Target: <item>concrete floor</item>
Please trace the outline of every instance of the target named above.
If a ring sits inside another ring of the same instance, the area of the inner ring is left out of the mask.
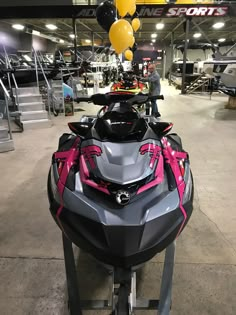
[[[188,225],[177,241],[176,260],[174,275],[172,315],[230,315],[236,314],[236,179],[236,172],[236,131],[235,112],[229,113],[226,121],[214,117],[226,103],[228,97],[221,95],[214,95],[211,100],[206,96],[180,96],[178,91],[164,83],[163,92],[166,96],[166,100],[159,103],[163,120],[174,122],[174,129],[182,138],[185,149],[189,152],[195,184],[195,203],[194,212]],[[68,121],[76,120],[86,112],[81,111],[73,117],[58,117],[53,119],[53,127],[48,129],[28,131],[21,134],[14,134],[15,152],[0,154],[0,190],[1,194],[0,211],[0,315],[57,315],[66,314],[66,298],[64,265],[60,232],[49,213],[46,189],[47,175],[52,152],[56,150],[58,138],[62,133],[68,131],[66,125]],[[83,252],[79,259],[79,268],[81,279],[81,289],[83,297],[96,298],[107,298],[108,294],[106,286],[108,279],[102,268]],[[163,255],[161,254],[148,263],[138,275],[138,295],[153,298],[158,297],[161,271],[163,264]],[[89,104],[88,106],[79,106],[94,114],[98,107]],[[108,313],[86,311],[87,315]]]

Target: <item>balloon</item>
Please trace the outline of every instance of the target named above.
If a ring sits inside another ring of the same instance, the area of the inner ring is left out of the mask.
[[[132,27],[128,21],[123,19],[120,19],[112,24],[112,25],[109,32],[109,38],[111,43],[117,54],[119,54],[129,47],[132,42],[133,35],[133,31]]]
[[[102,28],[108,32],[109,32],[111,25],[117,20],[116,11],[116,7],[108,1],[105,1],[98,6],[96,10],[96,15],[97,21]]]
[[[132,51],[128,49],[129,50],[126,50],[124,54],[126,59],[130,61],[134,60],[133,59],[133,52]]]
[[[137,43],[134,43],[133,47],[131,49],[132,52],[135,52],[137,49]]]
[[[123,17],[133,8],[135,4],[135,0],[116,0],[115,3],[115,5],[118,10],[120,16]]]
[[[132,26],[135,32],[140,28],[140,22],[139,18],[134,18],[131,23]]]
[[[136,6],[134,2],[134,5],[128,12],[130,16],[133,16],[136,11]]]
[[[133,35],[129,46],[130,47],[132,48],[135,42],[135,39]]]

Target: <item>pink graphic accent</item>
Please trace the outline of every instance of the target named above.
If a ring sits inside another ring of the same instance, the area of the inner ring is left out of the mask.
[[[140,154],[143,155],[149,152],[151,153],[150,165],[149,165],[151,169],[153,169],[155,162],[159,157],[160,156],[161,148],[161,147],[156,145],[156,144],[151,143],[147,143],[147,144],[142,145],[139,150]]]
[[[73,145],[70,150],[62,152],[57,152],[54,154],[55,158],[56,159],[64,163],[63,166],[60,166],[61,171],[57,186],[60,196],[61,201],[61,205],[57,211],[57,212],[56,216],[59,217],[63,207],[63,194],[67,178],[69,173],[72,166],[77,162],[79,154],[79,151],[77,147],[79,142],[80,142],[80,138],[78,136],[75,141]]]
[[[138,189],[137,194],[139,194],[159,184],[163,181],[164,177],[164,172],[163,157],[164,156],[160,155],[158,163],[156,169],[155,174],[156,178],[152,181],[143,186]]]
[[[188,155],[187,154],[186,152],[179,152],[172,149],[171,146],[166,137],[163,137],[161,141],[162,141],[163,147],[163,153],[165,160],[166,158],[166,163],[169,163],[174,174],[177,186],[180,202],[180,208],[183,215],[184,219],[178,232],[177,237],[178,237],[181,232],[183,228],[187,218],[187,214],[183,206],[183,197],[185,190],[186,185],[183,179],[183,178],[179,161],[183,159],[186,159]]]
[[[163,132],[165,132],[169,130],[173,127],[173,124],[171,122],[168,127],[163,130]]]
[[[85,184],[103,192],[109,195],[110,193],[106,187],[106,185],[100,185],[89,179],[89,171],[86,164],[85,159],[83,155],[81,155],[80,162],[80,175],[81,181]]]
[[[93,156],[101,156],[102,152],[101,148],[99,146],[93,145],[88,145],[90,146],[83,147],[81,150],[82,155],[84,155],[85,159],[85,160],[89,162],[91,168],[94,169],[96,166],[94,161]]]

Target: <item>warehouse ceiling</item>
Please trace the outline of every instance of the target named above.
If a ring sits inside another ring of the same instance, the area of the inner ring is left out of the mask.
[[[145,42],[157,46],[164,42],[168,45],[171,40],[171,34],[174,29],[174,37],[175,43],[182,43],[185,37],[184,24],[181,25],[177,28],[180,23],[184,21],[183,18],[164,18],[160,19],[156,18],[146,18],[141,20],[141,28],[135,35],[136,42],[139,44]],[[70,36],[73,32],[72,19],[67,18],[65,19],[15,19],[1,20],[1,22],[10,26],[14,24],[21,24],[25,26],[24,32],[25,31],[30,33],[33,30],[41,33],[38,35],[48,37],[59,43],[60,42],[64,41],[64,45],[68,45],[74,43]],[[221,18],[213,17],[194,17],[193,20],[195,22],[200,26],[203,32],[197,40],[192,36],[196,33],[200,33],[195,24],[191,23],[189,38],[191,42],[207,42],[203,34],[204,32],[213,43],[217,43],[220,38],[225,39],[225,42],[236,42],[236,17],[225,17]],[[77,27],[77,39],[78,45],[89,45],[93,33],[95,45],[99,45],[109,43],[108,33],[103,30],[97,23],[96,19],[78,19],[76,23]],[[215,23],[220,21],[225,23],[224,27],[216,30],[211,26]],[[57,30],[50,30],[45,27],[46,24],[52,24],[57,26]],[[163,23],[165,27],[161,30],[156,30],[156,23]],[[156,42],[152,43],[152,34],[156,34]]]

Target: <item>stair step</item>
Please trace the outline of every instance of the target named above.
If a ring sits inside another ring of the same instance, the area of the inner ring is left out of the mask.
[[[21,122],[23,123],[24,130],[34,129],[47,128],[51,127],[52,125],[52,124],[51,120],[47,119],[40,119],[36,120],[30,120]]]
[[[4,140],[0,140],[0,153],[6,152],[14,150],[14,144],[13,140],[11,140],[8,138]]]
[[[41,102],[34,102],[30,103],[21,103],[19,104],[19,108],[22,112],[33,111],[37,111],[44,110],[44,104]]]
[[[32,120],[48,119],[48,115],[47,111],[43,110],[38,110],[40,111],[30,111],[22,112],[21,118],[21,122]]]
[[[18,88],[17,91],[17,95],[24,95],[39,94],[39,88],[37,87],[25,87],[21,88]],[[13,90],[13,95],[16,95],[16,90],[15,88],[11,89]]]
[[[18,96],[18,100],[19,104],[25,103],[29,103],[42,102],[42,95],[40,94],[36,94],[32,95],[20,95]],[[17,99],[16,100],[17,102]]]
[[[0,125],[0,140],[1,142],[3,138],[4,139],[8,138],[8,129],[4,127],[1,127]]]

